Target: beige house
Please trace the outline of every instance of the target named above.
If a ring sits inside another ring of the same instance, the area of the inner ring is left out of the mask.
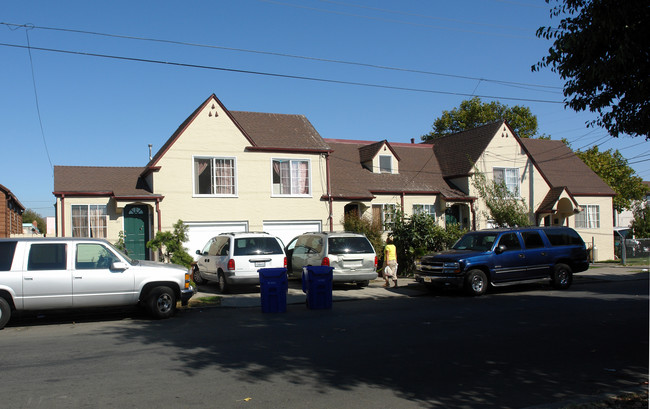
[[[561,142],[519,139],[504,121],[438,139],[429,144],[376,142],[323,139],[304,116],[230,111],[212,94],[187,118],[144,167],[55,167],[55,194],[57,201],[57,236],[101,236],[115,243],[122,234],[131,255],[136,258],[153,258],[144,245],[158,231],[172,230],[174,222],[181,220],[189,227],[188,250],[192,253],[202,248],[210,237],[225,231],[265,231],[275,234],[286,243],[294,236],[306,231],[341,230],[344,214],[352,212],[388,222],[393,209],[400,207],[407,215],[416,212],[426,212],[434,216],[440,225],[458,223],[473,230],[489,227],[491,222],[484,217],[484,206],[471,184],[475,166],[489,177],[505,181],[508,187],[516,190],[529,205],[531,222],[544,225],[567,225],[575,227],[589,245],[593,242],[599,250],[598,259],[613,259],[612,220],[612,191]]]

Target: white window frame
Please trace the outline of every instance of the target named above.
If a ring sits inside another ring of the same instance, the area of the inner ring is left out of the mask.
[[[412,214],[416,214],[423,213],[430,215],[435,221],[436,219],[436,206],[433,204],[413,204],[412,209]]]
[[[311,160],[302,158],[271,158],[271,197],[312,197],[312,177]],[[300,186],[299,182],[301,178],[297,173],[301,169],[294,167],[304,162],[307,166],[306,185],[307,193],[299,193]],[[281,163],[289,162],[289,174],[288,176],[277,173],[280,179],[279,183],[274,183],[274,179],[275,171],[274,167],[276,162]],[[283,179],[289,181],[289,193],[282,193]],[[276,192],[276,184],[278,188]]]
[[[600,228],[600,214],[599,205],[582,205],[582,212],[575,214],[575,229],[596,229]]]
[[[237,161],[237,157],[213,156],[209,156],[197,155],[192,157],[192,188],[194,197],[238,197],[238,182]],[[211,164],[210,187],[211,193],[199,193],[197,187],[198,189],[197,171],[196,167],[197,160],[209,160]],[[232,176],[224,176],[225,178],[232,179],[232,185],[223,185],[226,187],[232,187],[232,193],[217,193],[218,181],[219,178],[216,173],[217,165],[216,167],[218,161],[231,161]]]
[[[520,179],[519,168],[497,167],[493,167],[493,178],[495,183],[501,183],[501,181],[505,182],[506,186],[509,192],[518,197],[520,196]],[[497,173],[502,173],[501,177],[497,177]],[[510,175],[507,173],[511,173]]]
[[[379,165],[379,169],[380,173],[393,173],[393,157],[390,155],[379,155],[378,157]],[[387,157],[389,162],[389,166],[386,170],[386,168],[382,166],[382,159],[386,159]]]
[[[71,204],[71,231],[72,237],[107,238],[108,212],[107,205],[97,204]],[[85,215],[75,215],[75,208],[85,208]],[[78,220],[82,218],[84,219],[84,224],[75,228],[75,220]],[[81,229],[86,230],[80,235],[76,233]],[[94,214],[91,214],[91,210],[95,210]],[[95,212],[99,209],[100,213]]]

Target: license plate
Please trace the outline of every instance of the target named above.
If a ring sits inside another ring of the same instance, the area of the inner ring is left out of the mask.
[[[427,283],[431,283],[432,281],[431,277],[423,277],[423,281]]]
[[[255,262],[255,267],[263,267],[265,266],[265,262]]]

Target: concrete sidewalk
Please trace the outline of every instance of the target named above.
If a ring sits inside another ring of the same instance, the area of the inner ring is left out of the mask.
[[[426,289],[412,278],[399,278],[399,287],[383,288],[384,279],[373,280],[368,287],[360,288],[353,284],[333,284],[332,302],[360,299],[372,299],[376,300],[399,297],[415,297],[426,293]],[[221,298],[220,306],[233,308],[250,307],[260,307],[261,303],[259,286],[247,286],[239,288],[234,288],[231,294],[221,294],[216,283],[200,285],[192,300],[196,300],[200,298],[217,296]],[[644,267],[629,267],[607,264],[594,264],[586,271],[574,275],[574,285],[594,280],[609,281],[636,280],[648,277],[647,265],[644,272]],[[289,287],[287,295],[287,304],[305,304],[306,295],[302,290],[301,281],[289,280]]]

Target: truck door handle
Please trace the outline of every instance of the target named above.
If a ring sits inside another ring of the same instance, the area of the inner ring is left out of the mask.
[[[521,258],[525,258],[525,255],[522,253],[520,253],[519,256]]]
[[[542,257],[543,256],[546,256],[546,252],[541,252]]]

